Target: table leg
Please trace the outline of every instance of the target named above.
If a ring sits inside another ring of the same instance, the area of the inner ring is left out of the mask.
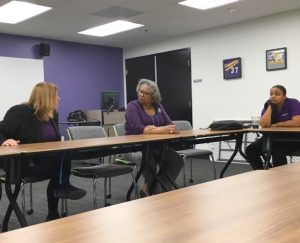
[[[135,178],[136,183],[138,183],[138,181],[145,167],[146,163],[148,163],[150,159],[150,155],[153,149],[153,143],[147,143],[149,144],[145,144],[142,153],[142,162],[138,172]],[[160,183],[164,191],[168,191],[167,187],[165,186],[163,182],[157,174],[153,183],[149,187],[150,196],[152,191],[155,185],[155,183]],[[162,172],[170,182],[175,189],[179,188],[178,187],[177,185],[169,175],[165,171],[161,170],[161,174]],[[132,183],[127,193],[126,200],[129,201],[134,187]],[[165,144],[163,144],[162,153],[162,161],[164,161],[164,158]],[[164,166],[162,165],[161,165],[162,167]]]
[[[175,189],[177,189],[179,188],[175,181],[172,179],[166,170],[164,170],[165,159],[165,155],[167,144],[163,143],[162,145],[161,143],[161,153],[160,155],[161,159],[159,161],[159,171],[156,176],[156,181],[160,183],[164,191],[168,191],[167,187],[165,186],[163,182],[159,176],[159,175],[163,174],[172,185]]]
[[[135,177],[135,181],[137,184],[140,177],[141,176],[146,164],[148,159],[149,159],[150,153],[153,147],[151,143],[147,144],[146,143],[143,147],[142,154],[142,159],[140,167]],[[132,190],[133,192],[134,187],[133,183],[132,183],[128,190],[126,197],[126,200],[129,201],[130,201]]]
[[[263,139],[263,151],[264,165],[264,169],[269,169],[269,165],[271,160],[271,134],[268,133],[264,135],[262,139]]]
[[[6,194],[9,201],[9,203],[5,216],[3,220],[2,228],[2,232],[6,232],[8,229],[8,224],[12,211],[14,211],[20,223],[21,227],[23,227],[27,226],[27,224],[26,220],[19,207],[16,201],[20,190],[21,180],[20,173],[19,173],[21,169],[21,161],[17,159],[11,159],[15,161],[8,161],[6,164],[5,168],[6,172],[5,185]],[[17,172],[16,174],[14,190],[12,191],[11,175],[12,171],[13,163],[15,167],[13,170]]]
[[[240,153],[242,157],[246,159],[246,155],[243,153],[242,148],[243,138],[243,134],[241,133],[236,135],[236,139],[235,148],[233,153],[223,168],[220,174],[220,178],[223,178],[224,176],[224,174],[229,166],[233,160],[237,153],[238,152]]]
[[[170,176],[170,175],[165,171],[163,172],[166,177],[175,189],[178,189],[179,188],[177,184]]]

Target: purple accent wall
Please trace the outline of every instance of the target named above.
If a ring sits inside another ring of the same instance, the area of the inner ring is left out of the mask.
[[[50,56],[43,57],[44,63],[44,69],[45,81],[53,82],[58,85],[60,100],[59,109],[60,121],[65,121],[69,112],[78,109],[100,109],[100,92],[107,90],[120,92],[120,105],[124,105],[123,70],[123,52],[121,48],[117,48],[60,41],[4,34],[0,34],[0,56],[42,59],[42,57],[38,54],[39,44],[45,42],[50,44]]]

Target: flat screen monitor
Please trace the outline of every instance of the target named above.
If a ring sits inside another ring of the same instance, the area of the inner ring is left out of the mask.
[[[120,93],[116,91],[105,91],[101,92],[101,109],[108,112],[112,111],[116,109],[119,109],[119,101]]]

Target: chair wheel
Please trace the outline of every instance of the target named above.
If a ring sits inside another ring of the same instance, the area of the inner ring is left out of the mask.
[[[189,179],[189,183],[193,183],[194,182],[193,179]]]
[[[66,212],[62,212],[61,215],[61,217],[66,217],[67,215],[67,213]]]
[[[106,203],[105,206],[105,207],[110,206],[112,205],[110,203]]]
[[[31,215],[32,214],[34,210],[31,208],[32,209],[29,209],[25,212],[29,215]]]
[[[107,194],[106,197],[107,198],[111,198],[112,197],[111,194]]]

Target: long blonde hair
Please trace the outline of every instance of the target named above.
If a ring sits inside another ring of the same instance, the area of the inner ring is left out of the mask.
[[[47,82],[42,82],[35,85],[31,93],[31,95],[27,104],[34,109],[34,113],[39,120],[43,121],[47,121],[54,116],[54,112],[57,108],[57,87],[55,84]]]

